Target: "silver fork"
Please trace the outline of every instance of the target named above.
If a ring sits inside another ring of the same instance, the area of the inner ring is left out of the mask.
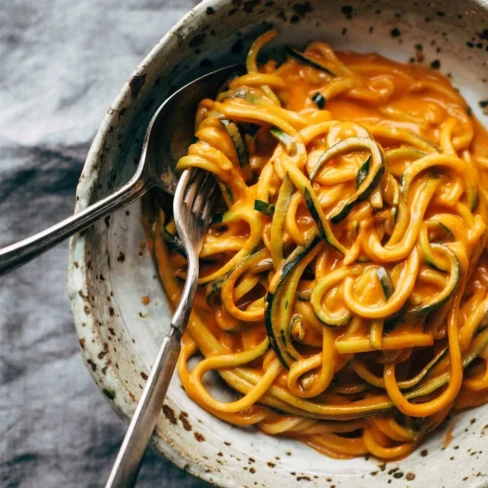
[[[134,486],[145,450],[153,432],[176,365],[181,347],[180,340],[186,328],[197,288],[199,271],[199,262],[198,257],[202,248],[204,236],[214,209],[218,193],[215,178],[210,173],[199,170],[192,169],[184,171],[178,183],[173,203],[174,217],[177,230],[187,256],[188,264],[187,275],[181,298],[172,319],[170,331],[162,342],[134,415],[131,421],[105,488],[128,487]]]

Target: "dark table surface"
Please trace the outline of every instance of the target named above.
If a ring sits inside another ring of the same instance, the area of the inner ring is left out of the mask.
[[[3,0],[0,12],[0,246],[8,244],[68,216],[73,211],[75,187],[88,149],[103,115],[134,68],[174,23],[196,4],[195,0]],[[30,264],[0,279],[0,487],[103,487],[126,427],[104,400],[82,362],[65,287],[67,263],[67,242]],[[141,487],[163,486],[188,488],[208,486],[176,468],[153,452],[148,452],[137,485]]]

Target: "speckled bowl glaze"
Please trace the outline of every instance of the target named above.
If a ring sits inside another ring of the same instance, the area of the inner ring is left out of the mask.
[[[267,51],[279,53],[283,44],[292,43],[300,47],[310,40],[324,39],[337,49],[350,49],[362,52],[375,51],[403,62],[423,55],[426,63],[449,74],[468,100],[477,116],[487,125],[488,75],[488,2],[484,0],[415,1],[379,0],[311,0],[301,3],[277,0],[212,0],[201,3],[155,46],[124,87],[106,115],[89,153],[77,190],[77,211],[111,192],[131,175],[138,160],[144,131],[156,107],[178,86],[199,74],[225,64],[242,61],[252,39],[271,24],[279,29],[280,34]],[[488,486],[488,406],[458,415],[407,459],[385,465],[373,459],[331,460],[297,442],[265,436],[253,430],[236,428],[212,417],[188,399],[175,374],[153,438],[156,449],[183,469],[216,485],[229,487],[258,486],[270,488],[283,486],[332,487],[400,486],[475,487]],[[169,325],[170,315],[154,265],[144,245],[140,203],[136,203],[72,239],[69,268],[68,291],[84,360],[96,383],[119,415],[127,419],[134,411],[158,345]],[[453,438],[449,445],[443,447],[447,432],[452,430]],[[149,305],[142,304],[142,296],[150,296]],[[225,399],[225,391],[217,392]]]

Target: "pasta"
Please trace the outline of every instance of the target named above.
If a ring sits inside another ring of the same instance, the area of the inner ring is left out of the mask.
[[[214,99],[201,100],[196,119],[196,141],[177,165],[180,170],[199,167],[216,175],[226,205],[207,232],[201,256],[200,284],[177,368],[187,394],[203,408],[222,420],[241,426],[255,426],[266,434],[297,439],[328,456],[343,459],[368,454],[387,460],[405,457],[454,410],[480,405],[488,399],[488,264],[487,245],[488,133],[470,113],[465,101],[443,76],[425,67],[395,63],[379,56],[334,52],[325,42],[313,42],[302,52],[287,47],[287,60],[279,65],[274,59],[258,66],[258,53],[277,33],[272,29],[255,40],[246,59],[246,74],[230,80]],[[175,305],[181,292],[186,263],[171,216],[160,212],[155,218],[151,233],[160,276],[170,301]],[[225,402],[212,396],[202,378],[214,370],[236,394],[235,401]],[[188,365],[192,357],[201,358],[193,368]]]

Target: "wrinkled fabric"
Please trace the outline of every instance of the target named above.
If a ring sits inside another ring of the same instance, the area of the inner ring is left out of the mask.
[[[0,247],[49,226],[73,212],[75,189],[87,151],[103,115],[132,71],[152,47],[178,19],[198,2],[191,0],[3,0],[0,12]],[[96,487],[104,485],[125,431],[125,425],[110,408],[83,365],[65,288],[68,244],[64,243],[28,265],[0,279],[0,484],[1,488],[60,487]],[[202,487],[207,485],[184,473],[152,451],[146,455],[137,487]]]

